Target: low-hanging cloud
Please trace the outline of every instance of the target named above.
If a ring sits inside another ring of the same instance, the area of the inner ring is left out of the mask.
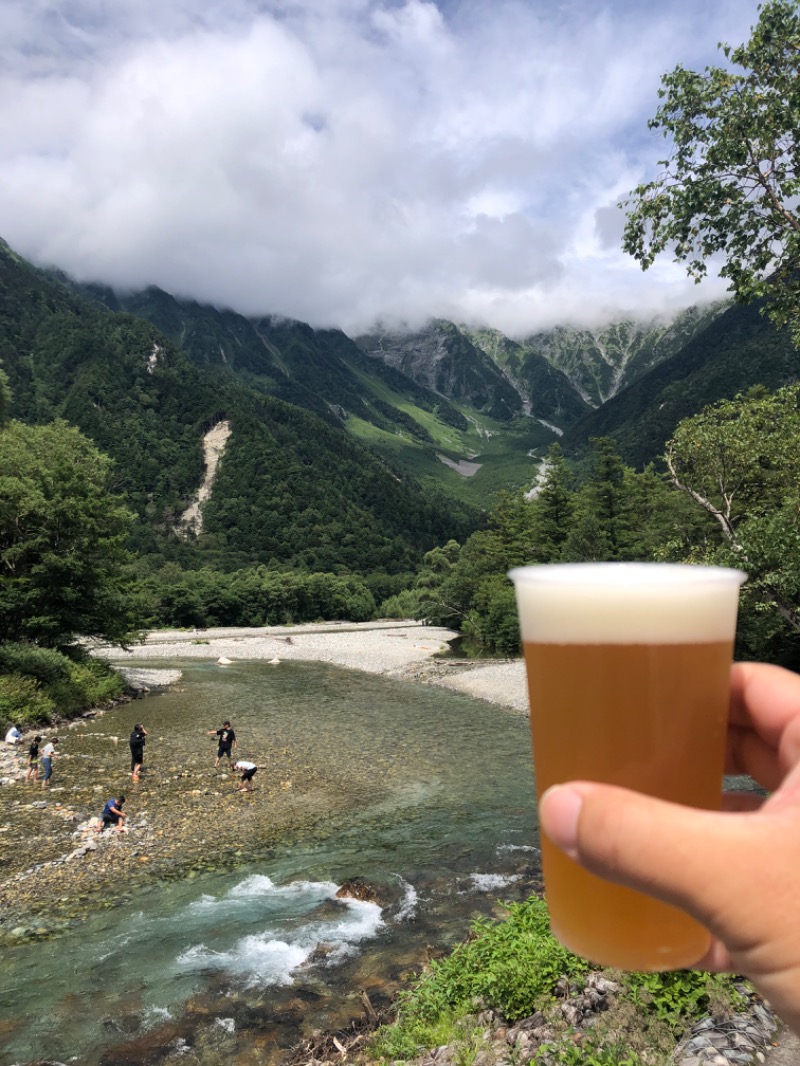
[[[677,63],[700,66],[718,61],[718,40],[742,41],[757,16],[754,2],[670,0],[659,9],[620,0],[602,6],[582,0],[556,8],[543,2],[390,0],[134,0],[115,6],[100,0],[6,0],[0,15],[0,236],[37,263],[57,265],[76,277],[128,289],[151,285],[248,314],[276,313],[356,333],[380,319],[416,324],[433,315],[486,323],[518,335],[561,322],[628,314],[660,313],[724,290],[712,280],[700,292],[669,262],[644,275],[619,249],[620,213],[615,205],[649,171],[664,148],[647,130],[661,74]]]

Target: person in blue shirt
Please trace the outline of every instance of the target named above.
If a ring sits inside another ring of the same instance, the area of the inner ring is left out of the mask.
[[[102,813],[102,823],[98,831],[101,832],[109,826],[116,826],[117,832],[125,832],[124,821],[126,816],[122,809],[125,799],[125,795],[118,798],[111,798],[106,803]]]

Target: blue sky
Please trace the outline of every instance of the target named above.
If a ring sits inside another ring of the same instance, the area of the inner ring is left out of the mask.
[[[398,0],[5,0],[0,7],[0,236],[32,261],[123,289],[155,284],[174,293],[252,314],[275,313],[356,333],[380,321],[416,326],[432,315],[491,325],[518,336],[558,324],[593,324],[628,314],[645,317],[725,294],[714,277],[697,288],[667,259],[645,273],[620,250],[622,215],[615,206],[638,182],[654,177],[665,141],[647,130],[662,75],[679,63],[694,70],[720,61],[717,42],[741,43],[758,17],[755,0],[611,0],[607,4],[580,0]]]

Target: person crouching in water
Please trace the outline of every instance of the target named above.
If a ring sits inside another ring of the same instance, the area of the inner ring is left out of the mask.
[[[147,733],[142,724],[135,724],[129,740],[131,755],[131,776],[134,781],[138,780],[142,767],[145,740]]]
[[[236,790],[246,791],[250,791],[252,787],[252,780],[258,769],[257,765],[245,760],[239,760],[234,763],[234,769],[241,771],[241,782]]]
[[[111,798],[106,803],[102,813],[102,820],[98,832],[101,832],[109,826],[116,826],[117,832],[125,832],[124,821],[126,816],[122,809],[125,799],[124,795],[117,798]]]

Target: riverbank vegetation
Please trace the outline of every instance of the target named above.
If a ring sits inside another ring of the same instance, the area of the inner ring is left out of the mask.
[[[69,654],[27,643],[0,642],[0,722],[16,725],[23,730],[47,726],[57,718],[71,719],[93,708],[108,704],[124,695],[126,686],[120,674],[108,665],[75,648]]]
[[[788,386],[771,393],[762,387],[709,407],[680,423],[669,442],[661,470],[652,464],[638,472],[623,463],[610,439],[594,439],[592,450],[579,461],[566,459],[557,444],[551,448],[536,489],[503,496],[491,514],[487,529],[474,533],[462,546],[453,541],[426,554],[414,585],[382,605],[381,611],[391,616],[424,617],[455,628],[486,646],[506,654],[519,654],[520,643],[513,590],[506,576],[509,569],[527,564],[605,560],[681,562],[730,566],[747,571],[749,579],[742,592],[736,656],[800,667],[800,618],[796,606],[800,593],[800,497],[796,477],[800,455],[800,386]]]
[[[520,1060],[545,1066],[664,1066],[673,1059],[676,1045],[693,1024],[710,1014],[721,1020],[745,1009],[751,989],[737,977],[693,971],[649,973],[602,971],[569,952],[551,935],[546,903],[534,896],[524,903],[509,904],[505,918],[475,920],[468,938],[446,957],[432,962],[397,999],[395,1020],[380,1027],[370,1040],[365,1059],[385,1063],[418,1059],[427,1050],[449,1045],[448,1061],[469,1066],[501,1030],[500,1040],[522,1019],[531,1019],[517,1031],[537,1035]],[[578,1004],[589,989],[594,1008],[583,1015]]]
[[[7,641],[56,650],[74,665],[86,638],[125,643],[149,628],[276,625],[329,620],[367,621],[375,617],[425,619],[457,630],[478,646],[500,654],[519,654],[520,640],[513,589],[506,575],[511,568],[525,564],[601,560],[707,563],[745,568],[750,577],[742,592],[737,656],[800,666],[800,618],[794,606],[800,594],[800,502],[795,473],[800,463],[800,386],[787,386],[773,393],[761,388],[705,409],[676,427],[660,469],[653,464],[638,472],[624,463],[611,440],[598,438],[584,457],[570,460],[552,445],[533,490],[501,494],[484,527],[462,541],[450,539],[424,553],[415,571],[376,569],[368,575],[266,564],[228,569],[137,554],[129,536],[134,518],[123,497],[114,492],[114,466],[86,437],[62,421],[36,428],[10,421],[0,432],[3,506],[0,510],[0,545],[5,575],[0,587],[0,625]],[[0,706],[11,721],[40,721],[51,695],[41,693],[42,677],[16,669],[12,680],[0,657],[6,703]],[[82,706],[82,699],[68,699],[68,706]]]

